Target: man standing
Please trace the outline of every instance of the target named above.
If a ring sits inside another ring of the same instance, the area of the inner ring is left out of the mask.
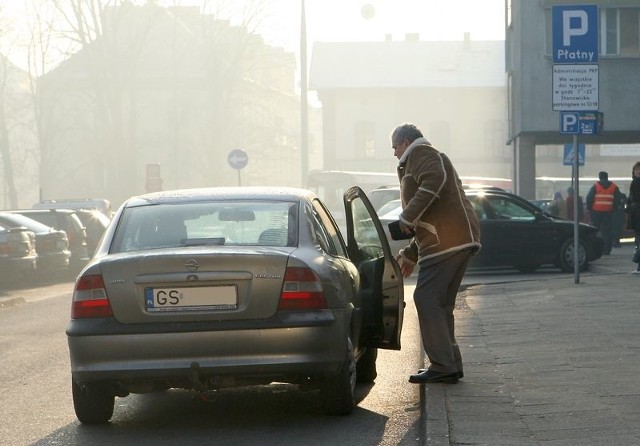
[[[621,192],[615,183],[609,181],[607,172],[601,171],[599,174],[599,180],[592,187],[588,193],[586,200],[587,207],[590,211],[592,225],[598,228],[603,239],[604,245],[603,255],[610,255],[613,243],[613,231],[612,218],[615,202],[619,201]]]
[[[403,210],[399,217],[401,230],[407,234],[414,230],[415,235],[410,244],[396,256],[404,277],[409,277],[418,263],[419,271],[414,296],[419,322],[423,346],[430,361],[429,367],[409,377],[411,383],[455,383],[464,376],[460,351],[454,333],[454,308],[457,293],[471,255],[481,248],[479,224],[471,203],[467,198],[457,173],[448,157],[434,148],[415,125],[407,123],[399,126],[392,132],[391,139],[394,155],[400,160],[397,170],[400,183]]]

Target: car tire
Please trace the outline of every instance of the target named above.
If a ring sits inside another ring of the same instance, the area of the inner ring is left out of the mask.
[[[372,347],[368,347],[357,362],[356,367],[356,377],[358,383],[362,383],[369,384],[374,382],[377,376],[376,362],[378,350]]]
[[[107,423],[111,418],[113,414],[115,397],[114,393],[103,383],[90,383],[81,385],[72,379],[72,390],[74,409],[77,417],[80,422],[84,424],[100,424]]]
[[[323,382],[321,389],[321,396],[324,404],[325,410],[328,415],[348,415],[354,410],[355,406],[356,362],[352,342],[348,338],[346,351],[344,361],[336,375],[326,377]]]
[[[558,263],[561,269],[565,272],[574,272],[574,242],[573,237],[564,241],[558,254]],[[586,244],[581,239],[579,242],[579,271],[586,271],[588,267],[588,253]]]

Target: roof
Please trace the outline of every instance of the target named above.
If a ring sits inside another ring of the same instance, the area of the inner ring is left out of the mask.
[[[483,87],[506,87],[505,58],[505,41],[466,41],[400,41],[336,43],[320,42],[315,44],[313,48],[310,76],[310,88],[315,90],[345,88],[366,88]]]
[[[231,199],[236,200],[299,200],[316,196],[311,190],[288,187],[276,187],[266,186],[264,187],[218,187],[171,190],[151,193],[131,198],[127,203],[127,207],[149,204],[171,203],[192,201],[223,200]]]

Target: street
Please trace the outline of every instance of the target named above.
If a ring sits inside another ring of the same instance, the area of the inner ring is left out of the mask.
[[[321,411],[316,392],[303,392],[287,385],[224,390],[203,395],[179,390],[117,398],[112,423],[102,426],[83,426],[76,420],[72,405],[69,360],[64,330],[69,317],[69,305],[72,283],[66,282],[27,290],[15,290],[7,294],[21,296],[0,308],[0,354],[2,358],[0,389],[0,436],[3,446],[42,445],[142,445],[205,444],[264,445],[303,444],[307,445],[420,444],[419,422],[420,416],[419,387],[407,384],[407,376],[422,365],[410,284],[405,288],[407,307],[402,338],[402,351],[378,351],[378,377],[374,386],[360,386],[357,391],[362,399],[354,413],[346,417],[328,417]]]

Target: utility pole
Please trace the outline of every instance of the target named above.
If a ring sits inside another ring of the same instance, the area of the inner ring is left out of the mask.
[[[307,51],[306,30],[305,1],[301,0],[301,19],[300,42],[300,47],[301,97],[301,143],[300,147],[301,161],[301,186],[306,188],[307,184],[308,162],[308,121],[307,88]]]

